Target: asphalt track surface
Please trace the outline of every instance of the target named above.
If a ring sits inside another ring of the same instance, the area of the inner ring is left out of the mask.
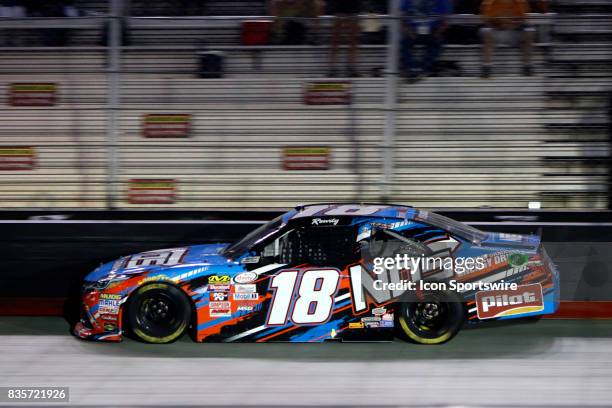
[[[612,320],[570,321],[552,320],[498,325],[463,331],[451,342],[441,346],[417,346],[398,341],[390,343],[258,344],[196,344],[186,337],[171,345],[150,345],[128,340],[118,344],[85,342],[69,336],[67,323],[62,318],[1,317],[0,322],[0,386],[70,386],[70,405],[112,406],[117,405],[147,406],[158,405],[261,406],[313,406],[343,407],[354,406],[390,407],[414,406],[427,407],[503,407],[509,406],[558,407],[612,406]]]

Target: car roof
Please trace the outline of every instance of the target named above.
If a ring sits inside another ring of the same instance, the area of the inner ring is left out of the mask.
[[[291,213],[289,219],[324,217],[351,216],[353,217],[382,218],[413,219],[416,211],[413,207],[405,205],[377,203],[316,203],[318,204],[298,205]]]

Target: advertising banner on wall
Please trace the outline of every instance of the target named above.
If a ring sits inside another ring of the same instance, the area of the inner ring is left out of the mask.
[[[172,179],[132,179],[129,181],[128,196],[128,200],[130,204],[173,204],[176,200],[176,180]]]
[[[331,154],[331,149],[328,147],[287,147],[283,149],[283,170],[327,170],[330,168]]]
[[[8,171],[25,170],[33,170],[35,163],[35,151],[33,147],[25,146],[0,146],[0,170]]]
[[[191,125],[191,114],[148,114],[143,117],[142,133],[144,138],[185,138],[189,137]]]
[[[304,103],[307,105],[347,105],[351,103],[351,82],[347,81],[325,82],[323,81],[307,82],[304,87]]]
[[[57,98],[57,85],[53,83],[11,83],[9,89],[8,102],[10,106],[52,106],[56,104]]]

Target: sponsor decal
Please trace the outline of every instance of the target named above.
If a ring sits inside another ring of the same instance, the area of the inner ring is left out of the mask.
[[[244,272],[239,274],[234,277],[234,282],[240,284],[247,284],[255,281],[258,277],[257,273],[253,272]]]
[[[145,138],[185,138],[189,137],[191,125],[191,114],[148,114],[144,116],[143,121],[142,133]]]
[[[208,287],[208,291],[211,292],[230,292],[231,288],[231,285],[227,284],[209,284]]]
[[[517,267],[521,266],[529,262],[529,257],[527,254],[517,253],[512,253],[508,255],[507,259],[510,266]]]
[[[231,315],[231,310],[229,309],[210,309],[209,312],[209,316],[212,317],[230,317]]]
[[[228,284],[232,281],[229,275],[213,275],[208,278],[208,283],[211,284]]]
[[[367,328],[378,328],[381,326],[381,322],[379,321],[367,321],[363,323],[366,329]]]
[[[211,292],[210,295],[210,300],[211,302],[216,301],[227,301],[229,298],[229,293],[225,292]]]
[[[382,321],[389,321],[393,322],[394,320],[394,314],[392,313],[386,313],[382,315]]]
[[[57,98],[57,85],[54,83],[11,83],[9,90],[9,98],[8,96],[9,105],[14,106],[52,106],[56,104]]]
[[[386,312],[386,308],[382,307],[378,307],[380,308],[376,308],[372,309],[372,314],[376,316],[384,315]]]
[[[112,324],[109,323],[104,325],[104,330],[107,331],[112,331],[116,329],[116,326],[113,324]]]
[[[259,263],[260,259],[260,257],[258,256],[249,256],[251,257],[246,257],[241,260],[241,264],[255,264]]]
[[[252,312],[256,309],[255,308],[254,306],[242,305],[240,306],[238,306],[237,311],[240,312]]]
[[[391,319],[391,321],[387,320],[382,320],[380,323],[380,327],[383,328],[392,328],[394,327],[394,323]]]
[[[349,329],[363,329],[364,327],[364,326],[363,322],[359,321],[361,322],[350,322],[348,326]]]
[[[327,147],[288,147],[283,149],[283,170],[327,170],[330,168],[331,156],[331,149]]]
[[[347,81],[326,82],[324,81],[307,82],[304,87],[304,103],[307,105],[346,105],[351,103],[351,82]]]
[[[181,263],[184,256],[187,252],[189,248],[171,248],[145,252],[133,255],[122,259],[121,262],[125,264],[124,268],[128,269],[139,268],[147,266],[173,266]],[[165,279],[170,279],[163,275],[157,275],[150,278],[158,279],[165,278]],[[122,267],[120,264],[118,268]]]
[[[0,170],[5,171],[14,171],[33,170],[35,166],[35,148],[28,146],[16,146],[12,147],[8,146],[0,146]]]
[[[338,221],[339,223],[341,221],[337,218],[313,218],[311,222],[311,225],[317,225],[315,226],[324,225],[338,225]]]
[[[523,238],[521,235],[517,234],[504,233],[500,233],[499,236],[500,239],[505,241],[516,242],[520,242],[524,239]]]
[[[507,290],[481,291],[476,293],[477,314],[479,319],[485,319],[516,315],[534,312],[542,311],[544,307],[542,288],[540,284],[533,284],[529,285],[519,286],[514,290],[511,289]]]
[[[336,226],[340,220],[336,218],[325,219],[319,218],[313,218],[311,221],[311,225],[315,226],[326,225],[331,225]]]
[[[484,264],[482,268],[477,268],[483,271],[492,271],[506,265],[512,266],[509,257],[515,252],[504,251],[500,251],[492,254],[486,255],[482,257]],[[519,266],[515,266],[509,270],[513,272],[506,275],[506,278],[517,272],[523,271],[528,267],[527,262]],[[514,261],[521,262],[517,257]]]
[[[210,302],[209,306],[212,308],[231,308],[231,302],[227,301],[216,301],[214,302]]]
[[[176,200],[176,180],[172,179],[132,179],[129,181],[128,196],[128,202],[131,204],[173,204]]]
[[[412,221],[398,221],[400,222],[388,223],[372,222],[370,224],[372,228],[383,229],[395,229],[412,224]]]
[[[231,302],[225,301],[219,302],[210,302],[209,307],[209,313],[210,317],[226,317],[231,316]]]
[[[99,297],[100,299],[115,300],[121,300],[122,298],[122,296],[118,294],[113,294],[102,293]]]
[[[369,317],[365,317],[361,318],[361,321],[365,323],[370,322],[379,322],[381,321],[381,317],[377,316],[373,316]]]
[[[77,335],[80,337],[88,337],[92,334],[92,330],[80,324],[82,326],[78,327],[77,325]]]
[[[233,300],[240,301],[251,301],[258,300],[258,293],[234,293],[233,296]]]
[[[99,303],[98,313],[103,314],[118,314],[119,312],[120,305],[120,301],[114,300],[100,300]]]
[[[238,284],[234,285],[234,292],[239,293],[252,293],[256,292],[256,285],[254,284]]]
[[[400,222],[390,223],[386,223],[372,222],[361,227],[360,228],[356,241],[360,241],[367,238],[371,237],[372,233],[372,230],[387,229],[396,229],[405,226],[410,225],[413,221],[402,221]]]
[[[161,274],[163,275],[158,275],[150,276],[146,277],[139,282],[141,284],[149,282],[154,282],[171,280],[170,278],[165,275]]]
[[[118,319],[118,315],[104,314],[99,317],[103,320],[112,321],[117,321]]]

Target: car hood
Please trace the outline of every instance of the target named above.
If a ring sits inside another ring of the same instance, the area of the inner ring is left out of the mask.
[[[230,245],[226,243],[220,243],[218,244],[212,244],[188,246],[149,251],[144,252],[122,257],[114,261],[103,264],[90,273],[85,277],[85,281],[98,281],[107,278],[111,278],[120,275],[129,275],[138,274],[146,272],[156,272],[163,271],[166,273],[174,270],[178,273],[191,266],[226,266],[233,262],[220,253]],[[173,251],[182,254],[180,257],[180,263],[172,262],[169,264],[150,264],[134,265],[130,261],[136,258],[144,258],[159,253],[169,254]]]

